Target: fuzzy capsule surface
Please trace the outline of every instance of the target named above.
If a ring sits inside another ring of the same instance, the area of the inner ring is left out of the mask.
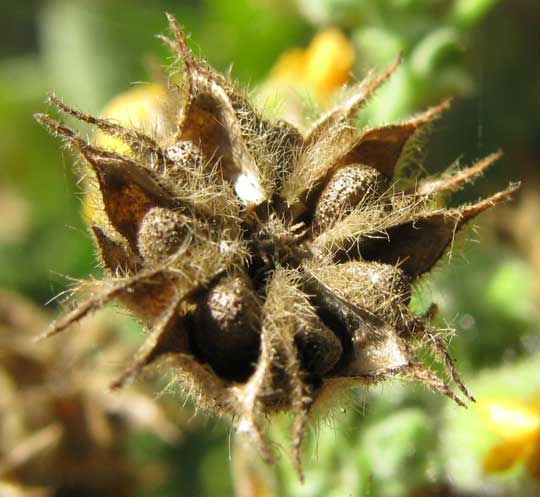
[[[338,220],[351,212],[356,206],[370,203],[370,196],[380,197],[387,182],[382,174],[374,168],[360,164],[352,164],[341,168],[333,174],[326,184],[317,201],[314,213],[313,226],[314,230],[321,231],[334,225]]]

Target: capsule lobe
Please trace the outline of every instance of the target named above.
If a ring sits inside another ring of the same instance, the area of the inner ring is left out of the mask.
[[[314,214],[313,229],[318,232],[330,227],[341,217],[349,213],[357,206],[369,201],[374,196],[382,195],[387,181],[382,174],[372,167],[361,164],[351,164],[336,171],[331,177],[319,196]]]
[[[144,260],[151,263],[158,263],[163,261],[175,253],[189,234],[189,219],[178,212],[169,209],[156,207],[149,210],[142,219],[139,229],[137,243],[139,251]]]
[[[342,344],[335,334],[318,318],[315,316],[309,321],[309,327],[302,327],[296,334],[295,339],[303,367],[308,371],[318,376],[322,376],[326,374],[334,368],[340,359],[343,352]]]
[[[210,288],[199,304],[195,313],[193,338],[195,346],[199,351],[203,359],[207,361],[216,371],[227,376],[236,376],[244,373],[251,368],[259,353],[260,332],[259,322],[260,318],[260,303],[246,275],[227,275]]]
[[[389,264],[361,261],[351,261],[339,265],[341,273],[351,284],[343,290],[347,298],[354,304],[365,309],[383,316],[387,321],[392,322],[399,318],[400,306],[408,306],[411,295],[411,288],[410,279],[399,267]]]

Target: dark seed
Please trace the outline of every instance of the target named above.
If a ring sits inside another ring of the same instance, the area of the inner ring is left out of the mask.
[[[322,192],[318,200],[313,219],[313,229],[318,232],[330,227],[341,217],[351,212],[353,208],[370,200],[374,196],[382,195],[386,182],[384,176],[374,168],[360,164],[353,164],[342,168],[332,175]]]
[[[174,254],[179,248],[188,235],[189,231],[188,227],[189,219],[177,212],[164,208],[155,207],[149,210],[144,217],[140,225],[137,242],[139,251],[143,258],[150,263],[157,263],[162,261]]]
[[[295,338],[296,343],[298,347],[302,364],[306,370],[316,375],[321,376],[331,371],[338,362],[341,356],[343,351],[341,343],[334,333],[324,324],[318,318],[314,318],[310,328],[305,328],[299,331]]]
[[[248,279],[242,275],[225,277],[212,287],[199,305],[195,317],[194,339],[196,347],[206,361],[222,374],[235,376],[239,369],[248,369],[258,356],[260,339],[259,321],[260,317],[260,305]]]

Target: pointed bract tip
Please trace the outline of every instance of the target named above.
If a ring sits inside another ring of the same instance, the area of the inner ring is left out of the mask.
[[[56,94],[51,92],[47,96],[47,102],[55,106],[61,110],[65,110],[63,109],[67,107],[66,106],[61,99],[56,96]]]
[[[434,119],[439,117],[442,113],[447,111],[450,109],[453,99],[451,98],[447,98],[439,104],[428,109],[425,113],[426,117],[430,116],[429,117],[430,119]]]
[[[403,53],[404,52],[400,51],[385,70],[377,76],[375,78],[373,82],[369,87],[368,91],[366,94],[368,98],[376,90],[388,79],[392,76],[402,63],[403,59]]]
[[[388,67],[377,77],[376,77],[374,86],[373,90],[374,90],[383,84],[399,67],[403,61],[403,51],[399,51]]]
[[[164,14],[168,21],[171,26],[178,26],[177,23],[176,18],[169,12],[165,12]]]
[[[46,114],[42,113],[34,113],[33,116],[36,121],[40,124],[46,126],[46,118],[48,118],[48,116]]]
[[[57,120],[52,118],[46,114],[40,113],[35,113],[34,117],[36,121],[45,127],[54,135],[59,136],[64,139],[64,140],[68,146],[72,146],[76,148],[80,146],[82,141],[75,132],[66,126],[61,122]]]
[[[426,110],[422,112],[417,114],[411,118],[402,122],[405,124],[411,125],[415,128],[419,128],[423,126],[431,123],[440,117],[442,113],[448,111],[451,105],[452,99],[446,99],[439,104],[431,107]]]
[[[168,37],[162,34],[159,34],[155,36],[162,41],[172,52],[176,52],[177,48],[175,42]]]
[[[130,368],[122,374],[115,380],[109,385],[109,391],[115,391],[120,389],[132,382],[135,376],[138,371],[134,371]]]
[[[165,13],[166,16],[169,23],[169,26],[175,36],[175,37],[177,41],[180,45],[181,47],[186,44],[185,43],[185,37],[182,29],[176,20],[176,19],[173,15],[169,13]]]
[[[64,328],[57,328],[56,323],[52,323],[46,330],[33,339],[34,344],[35,343],[40,343],[64,330]]]
[[[62,99],[57,96],[54,92],[50,92],[47,96],[46,102],[50,105],[52,105],[58,110],[63,113],[70,115],[76,119],[80,119],[81,113],[73,109],[64,103]]]
[[[486,157],[484,160],[490,159],[493,161],[495,161],[501,158],[504,154],[504,152],[503,151],[499,149]]]
[[[298,477],[301,484],[305,483],[305,478],[300,459],[300,455],[295,454],[294,456],[293,454],[293,463],[294,469]]]
[[[194,57],[191,50],[187,44],[185,36],[182,29],[177,22],[174,16],[169,13],[165,13],[171,30],[174,35],[175,42],[167,37],[162,35],[158,37],[167,44],[171,49],[179,54],[185,66],[188,68],[193,65],[193,61]]]
[[[403,50],[400,50],[397,54],[392,62],[389,67],[392,68],[392,72],[398,67],[400,66],[403,61]]]
[[[456,191],[463,187],[466,183],[472,182],[484,172],[489,167],[493,164],[503,155],[501,151],[499,151],[489,155],[470,166],[462,170],[456,172],[448,176],[434,179],[427,179],[419,184],[417,193],[421,195],[431,195],[449,191],[451,192]]]
[[[500,150],[491,154],[478,161],[463,172],[467,174],[472,177],[480,175],[482,172],[492,165],[503,156],[503,152]]]
[[[32,342],[35,344],[39,344],[49,337],[48,331],[46,331],[33,338]]]
[[[505,189],[472,205],[465,207],[461,213],[463,221],[467,221],[475,217],[484,211],[502,202],[509,200],[513,194],[521,188],[521,182],[511,184]]]
[[[500,149],[499,151],[492,153],[485,157],[479,160],[468,168],[461,172],[461,174],[464,174],[471,178],[475,177],[481,174],[485,170],[492,165],[503,156],[503,152]]]

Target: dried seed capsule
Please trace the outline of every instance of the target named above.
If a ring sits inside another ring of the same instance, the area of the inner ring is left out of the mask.
[[[432,352],[468,399],[448,352],[425,317],[416,317],[408,310],[409,284],[431,269],[449,247],[457,231],[483,211],[509,197],[517,189],[516,185],[472,205],[444,210],[433,198],[446,191],[453,191],[487,167],[481,165],[403,192],[395,169],[417,130],[433,121],[447,107],[446,103],[399,123],[355,133],[354,122],[358,110],[396,68],[398,60],[386,72],[358,86],[351,96],[322,116],[304,138],[289,124],[267,121],[230,82],[191,52],[177,23],[169,16],[174,41],[164,38],[183,62],[182,95],[163,84],[164,99],[158,110],[164,117],[134,126],[124,120],[107,121],[75,111],[53,98],[58,109],[103,131],[113,139],[112,144],[90,143],[59,121],[38,113],[37,119],[82,156],[94,181],[90,190],[96,192],[95,213],[89,213],[110,277],[102,282],[82,283],[76,293],[85,299],[50,327],[47,335],[57,334],[113,299],[121,301],[151,330],[128,374],[164,355],[173,355],[184,387],[198,407],[237,418],[239,431],[248,434],[269,461],[272,457],[262,429],[265,415],[282,409],[293,413],[293,462],[300,473],[300,447],[312,403],[331,389],[339,390],[355,382],[367,384],[400,375],[420,382],[462,404],[445,383],[424,366],[406,341],[412,339]],[[232,273],[241,264],[250,264],[246,274]],[[394,178],[397,184],[385,193],[386,184]],[[338,263],[360,256],[363,262]],[[389,235],[383,239],[374,237],[383,230]]]
[[[314,315],[309,324],[309,328],[304,327],[296,334],[295,339],[299,352],[302,364],[305,369],[313,374],[321,376],[332,370],[336,365],[341,357],[343,350],[341,342],[331,330]]]
[[[188,225],[189,219],[177,212],[164,208],[156,207],[149,210],[142,219],[138,234],[137,243],[139,251],[145,261],[152,263],[157,263],[162,261],[176,252],[187,236],[189,231]]]
[[[367,201],[373,196],[381,195],[384,190],[386,183],[384,176],[374,168],[361,164],[354,164],[341,168],[332,175],[319,197],[315,210],[313,222],[314,231],[319,232],[331,226],[342,216],[350,212],[354,207]]]
[[[259,325],[260,305],[256,295],[248,279],[243,275],[224,277],[210,289],[200,303],[195,314],[194,344],[203,358],[219,373],[225,376],[235,378],[249,373],[259,353],[260,333]]]

